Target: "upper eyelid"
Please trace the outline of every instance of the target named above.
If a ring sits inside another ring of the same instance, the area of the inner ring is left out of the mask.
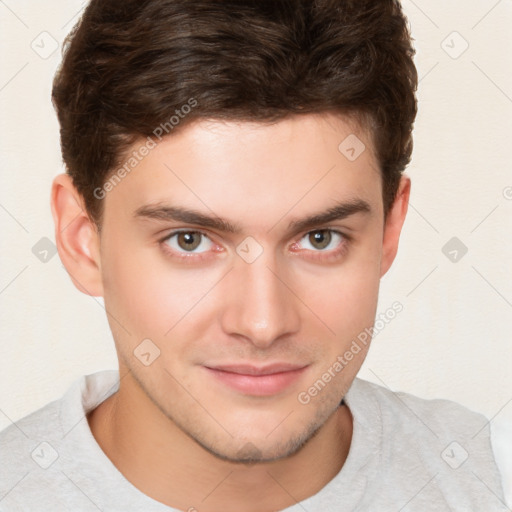
[[[193,228],[182,228],[172,229],[166,234],[164,238],[167,238],[173,235],[183,232],[197,232],[209,237],[210,236],[208,232],[202,228],[197,228],[191,227]],[[347,236],[343,231],[340,231],[340,228],[334,227],[325,226],[325,227],[322,226],[317,228],[312,229],[302,232],[302,237],[306,235],[314,232],[323,231],[330,231],[338,233],[342,235]],[[294,237],[298,235],[301,233],[296,233]]]

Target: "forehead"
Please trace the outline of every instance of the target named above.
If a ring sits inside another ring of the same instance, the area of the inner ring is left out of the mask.
[[[344,200],[362,199],[371,204],[381,203],[381,177],[369,135],[355,123],[343,118],[329,114],[305,114],[270,123],[211,120],[195,121],[160,141],[135,165],[106,197],[107,209],[118,208],[133,212],[147,205],[161,203],[181,206],[239,221],[244,220],[254,228],[269,226],[288,212],[316,211]],[[128,157],[147,140],[134,144]]]

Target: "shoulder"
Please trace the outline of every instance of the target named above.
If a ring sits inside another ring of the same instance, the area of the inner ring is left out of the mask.
[[[490,422],[485,416],[451,400],[441,399],[426,399],[401,391],[395,392],[384,386],[356,378],[346,396],[347,404],[353,413],[354,427],[365,433],[367,439],[378,438],[378,452],[381,481],[381,491],[384,495],[398,492],[393,486],[392,481],[401,481],[404,488],[409,484],[412,490],[418,481],[427,486],[416,499],[449,504],[457,509],[478,510],[488,509],[492,504],[493,510],[504,510],[504,487],[502,467],[498,466],[492,443]]]
[[[37,470],[43,470],[52,465],[59,456],[56,447],[63,434],[60,425],[59,417],[60,413],[60,399],[47,404],[34,412],[11,424],[0,433],[0,495],[11,510],[18,510],[17,506],[21,507],[21,496],[29,494],[29,489],[33,487],[33,480],[36,475],[45,477],[44,471],[41,476]]]
[[[491,441],[497,464],[501,474],[503,488],[506,501],[509,507],[512,508],[512,411],[508,411],[508,417],[497,416],[491,423]]]
[[[53,438],[61,438],[63,434],[59,419],[61,399],[51,402],[17,421],[12,423],[0,432],[0,452],[2,461],[8,463],[0,465],[0,473],[7,466],[12,466],[12,464],[22,462],[29,462],[25,457],[20,457],[21,454],[26,454],[27,451],[36,446],[38,441],[44,440],[49,441]]]
[[[350,391],[353,395],[353,400],[372,404],[373,408],[378,407],[384,425],[391,425],[399,431],[409,431],[412,427],[417,434],[422,432],[437,437],[447,435],[451,436],[456,435],[463,437],[468,437],[476,436],[479,432],[484,430],[489,434],[489,422],[483,414],[474,411],[456,402],[445,399],[425,399],[403,391],[394,391],[384,386],[361,379],[356,377]]]
[[[116,389],[118,372],[113,371],[105,371],[90,375],[85,375],[74,381],[62,397],[47,404],[10,425],[0,432],[0,493],[3,505],[8,504],[11,510],[26,510],[28,505],[34,507],[42,496],[59,496],[64,485],[70,486],[63,471],[69,467],[77,456],[84,456],[78,452],[89,440],[86,413]]]

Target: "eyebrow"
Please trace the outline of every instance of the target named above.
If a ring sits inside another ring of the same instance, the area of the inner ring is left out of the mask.
[[[143,218],[164,221],[175,221],[198,225],[204,227],[211,228],[223,232],[237,234],[242,233],[242,226],[216,216],[207,215],[196,210],[175,206],[158,203],[141,206],[134,213],[134,218]],[[357,198],[355,198],[344,202],[340,202],[336,204],[324,211],[310,215],[302,219],[291,220],[288,226],[288,230],[301,231],[306,230],[320,225],[343,219],[359,213],[368,214],[373,213],[370,205],[367,201]]]

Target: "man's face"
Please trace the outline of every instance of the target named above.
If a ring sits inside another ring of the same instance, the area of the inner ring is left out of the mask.
[[[367,350],[362,350],[306,404],[298,399],[347,351],[358,334],[373,325],[377,305],[384,231],[381,178],[367,136],[334,116],[305,115],[269,124],[199,121],[160,142],[105,198],[101,239],[101,269],[105,303],[121,364],[130,370],[146,394],[165,415],[206,449],[226,459],[240,460],[247,456],[266,461],[292,454],[323,425],[334,412],[362,363]],[[330,221],[300,226],[296,223],[344,204],[354,206],[352,213]],[[231,227],[201,223],[199,219],[173,220],[172,209],[190,210],[213,219],[222,219]],[[352,151],[339,151],[339,144],[354,132],[367,147],[354,161]],[[284,374],[283,368],[266,369],[281,374],[243,376],[252,370],[233,366],[249,365],[256,373],[267,366],[284,364],[303,369]]]

